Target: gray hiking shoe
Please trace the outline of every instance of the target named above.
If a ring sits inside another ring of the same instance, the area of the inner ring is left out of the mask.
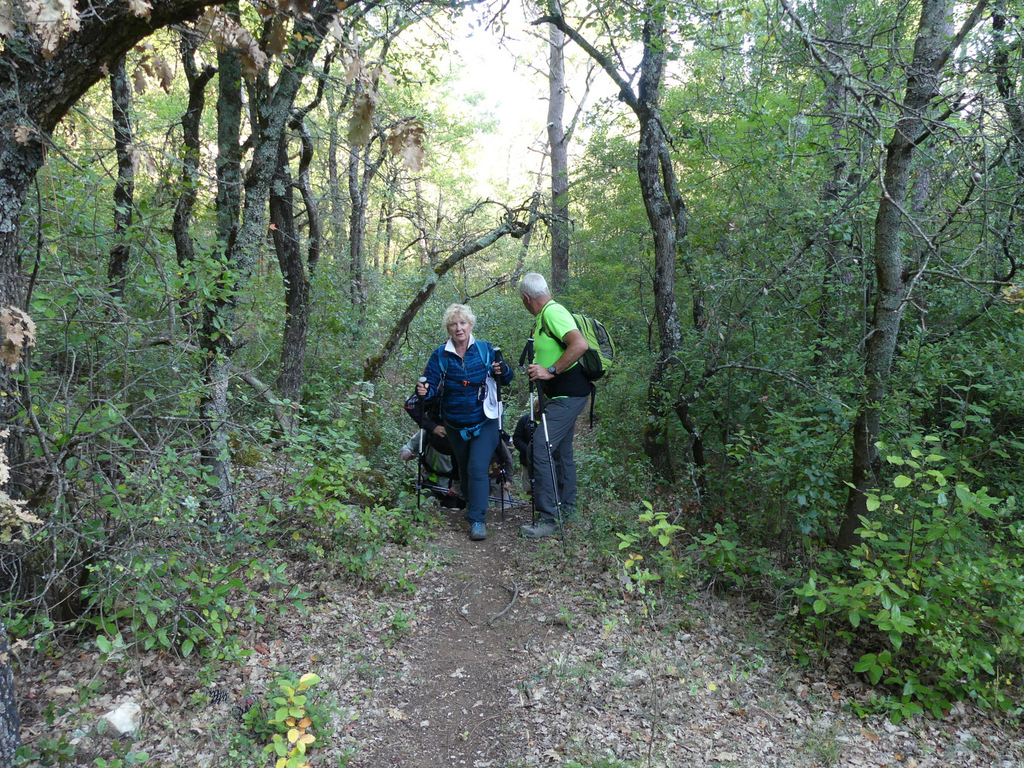
[[[471,526],[469,538],[474,541],[481,541],[487,538],[485,523],[481,522],[473,522]]]
[[[558,533],[558,526],[552,521],[541,521],[536,525],[524,525],[519,528],[526,538],[540,538],[552,535]]]

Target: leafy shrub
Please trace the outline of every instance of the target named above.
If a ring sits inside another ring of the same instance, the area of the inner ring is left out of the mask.
[[[238,618],[256,613],[253,597],[241,577],[245,567],[263,568],[261,561],[239,561],[213,562],[194,561],[164,552],[159,561],[136,555],[125,564],[106,562],[97,566],[95,584],[84,591],[85,598],[91,601],[94,614],[84,620],[99,631],[98,646],[107,655],[131,645],[138,645],[142,651],[157,648],[177,648],[187,657],[198,647],[210,658],[236,658],[245,654],[232,635],[232,629]],[[103,574],[119,570],[118,589],[109,589],[110,580]]]
[[[276,691],[270,691],[267,702],[254,705],[242,715],[243,724],[262,742],[269,742],[262,750],[275,757],[275,768],[306,768],[310,765],[306,758],[307,752],[315,746],[323,747],[332,731],[331,724],[332,708],[318,701],[309,691],[322,680],[315,673],[307,673],[297,678],[289,674],[280,675],[275,681]]]
[[[309,431],[303,440],[294,442],[290,451],[296,466],[296,491],[289,500],[290,510],[299,510],[298,516],[289,510],[287,522],[293,527],[292,538],[317,557],[328,557],[357,579],[369,581],[378,574],[380,552],[390,543],[406,543],[419,532],[426,518],[409,505],[387,498],[393,494],[384,476],[374,471],[357,446],[358,437],[351,418],[343,417]]]
[[[798,412],[782,411],[769,417],[762,432],[752,433],[741,430],[728,447],[728,457],[738,469],[724,487],[724,493],[741,515],[748,533],[757,535],[764,541],[776,540],[780,534],[806,536],[821,540],[829,523],[824,513],[840,506],[834,492],[841,484],[839,478],[846,455],[836,454],[837,439],[848,427],[848,417],[837,404],[823,402]],[[750,514],[750,485],[757,486],[760,514]]]
[[[878,514],[871,520],[862,518],[861,543],[853,549],[846,572],[812,573],[797,593],[802,599],[799,612],[813,628],[867,644],[870,650],[861,656],[855,670],[866,674],[872,684],[884,684],[893,695],[882,704],[895,722],[928,709],[938,717],[957,699],[971,699],[984,708],[1013,709],[1011,685],[1024,663],[1024,529],[1014,497],[999,499],[956,478],[961,473],[969,476],[970,465],[944,455],[933,436],[910,445],[906,457],[891,454],[887,460],[904,472],[895,478],[893,492],[869,496],[869,510]]]

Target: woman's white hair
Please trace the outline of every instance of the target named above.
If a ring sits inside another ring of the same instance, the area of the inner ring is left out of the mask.
[[[532,299],[551,295],[546,281],[542,274],[534,272],[525,274],[519,285],[519,289],[520,293]]]
[[[443,317],[443,327],[446,331],[451,322],[457,317],[461,317],[471,325],[475,326],[476,316],[472,310],[468,305],[453,303],[445,310]]]

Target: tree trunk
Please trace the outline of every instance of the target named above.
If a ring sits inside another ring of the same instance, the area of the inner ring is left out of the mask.
[[[217,180],[216,210],[217,242],[215,257],[220,266],[220,273],[204,277],[215,281],[216,289],[204,308],[199,343],[203,352],[203,374],[205,390],[200,406],[204,434],[200,452],[202,466],[207,474],[211,494],[209,511],[212,522],[226,523],[233,520],[235,511],[228,432],[230,420],[228,397],[233,341],[235,276],[231,275],[231,253],[237,241],[241,206],[241,162],[242,80],[241,59],[237,50],[223,49],[218,55],[217,143],[218,153],[216,164]],[[239,14],[238,2],[232,2],[226,11],[237,19]]]
[[[319,222],[314,201],[311,208],[309,196],[303,194],[310,223],[309,269],[304,261],[301,246],[301,238],[295,223],[293,186],[289,163],[288,141],[282,138],[278,155],[278,167],[270,196],[270,217],[273,224],[272,235],[285,287],[285,312],[280,369],[276,384],[280,397],[298,402],[304,377],[304,367],[310,312],[310,292],[309,271],[315,263],[319,252]],[[308,167],[312,154],[311,142],[304,140],[300,164],[300,178],[306,175],[306,184],[308,188]]]
[[[196,37],[183,32],[180,43],[181,58],[188,85],[188,104],[182,117],[181,192],[174,211],[172,229],[178,265],[183,266],[194,261],[194,243],[190,232],[192,217],[200,182],[199,169],[201,155],[200,136],[200,122],[205,106],[205,88],[216,72],[214,66],[207,66],[200,73],[195,63]]]
[[[206,100],[205,89],[217,71],[212,65],[207,65],[200,73],[194,60],[198,38],[190,33],[182,31],[179,48],[188,87],[188,102],[181,119],[182,127],[182,143],[180,189],[172,220],[172,232],[178,266],[185,267],[195,260],[195,245],[191,232],[192,218],[201,182],[199,169],[201,160],[200,127]],[[188,332],[194,331],[197,321],[194,300],[196,292],[192,289],[181,297],[179,303],[182,324]]]
[[[123,55],[113,67],[110,76],[113,130],[118,169],[118,173],[113,195],[114,205],[113,215],[115,244],[111,250],[107,276],[111,295],[123,298],[131,247],[127,241],[128,231],[131,225],[134,196],[133,130],[132,119],[132,91]]]
[[[568,141],[564,128],[564,113],[566,89],[564,63],[564,34],[556,25],[549,25],[549,98],[547,131],[551,163],[551,266],[552,290],[555,295],[564,294],[568,287],[570,241],[569,237],[568,172]]]
[[[865,345],[865,364],[862,398],[854,428],[850,487],[836,545],[844,550],[859,542],[857,530],[868,516],[867,493],[878,485],[880,458],[876,445],[880,435],[882,413],[889,390],[891,367],[897,347],[901,320],[908,297],[901,237],[915,147],[933,127],[927,121],[929,112],[941,95],[942,72],[950,56],[980,16],[980,4],[965,22],[959,34],[951,42],[947,23],[954,10],[954,0],[923,0],[912,61],[908,69],[905,95],[891,139],[887,144],[882,193],[875,221],[873,257],[877,281],[873,313]]]
[[[15,752],[21,745],[20,732],[20,723],[11,662],[11,652],[6,630],[2,618],[0,618],[0,767],[7,768],[13,764]]]
[[[644,53],[642,61],[636,112],[640,127],[637,155],[637,169],[642,197],[653,237],[655,256],[654,294],[660,341],[659,356],[650,378],[648,392],[648,417],[644,431],[645,452],[657,474],[667,481],[673,476],[668,443],[668,419],[669,409],[666,379],[676,360],[676,354],[682,345],[682,331],[677,307],[675,274],[679,245],[677,222],[669,192],[669,176],[662,176],[666,169],[662,161],[665,138],[660,114],[660,89],[666,53],[661,39],[664,30],[656,18],[648,18],[644,28]]]
[[[827,66],[821,73],[824,83],[824,111],[831,129],[827,155],[829,162],[829,177],[823,185],[821,197],[825,216],[838,208],[846,187],[849,173],[848,150],[846,139],[848,121],[846,112],[848,95],[845,80],[845,60],[831,46],[825,53]],[[829,347],[827,341],[834,328],[837,311],[842,305],[834,299],[843,282],[841,273],[845,248],[844,238],[833,229],[824,236],[823,247],[824,262],[821,295],[818,305],[818,341],[816,345],[814,362],[819,365],[825,361]],[[849,31],[847,17],[851,10],[850,6],[843,4],[827,23],[826,39],[839,42],[845,41]]]
[[[346,250],[344,244],[347,240],[346,215],[344,204],[346,197],[343,193],[338,161],[339,146],[338,113],[334,112],[331,117],[330,124],[328,155],[328,186],[330,194],[330,218],[332,234],[332,252],[338,254]]]
[[[534,23],[551,23],[584,49],[618,86],[620,97],[636,115],[640,132],[637,154],[637,167],[641,193],[653,237],[655,254],[654,297],[659,333],[659,357],[651,373],[648,392],[648,417],[644,430],[644,450],[662,479],[670,479],[671,473],[668,445],[667,416],[674,411],[688,414],[683,426],[690,432],[694,458],[704,455],[701,430],[688,407],[693,404],[682,394],[670,399],[666,388],[670,372],[679,364],[678,355],[683,339],[676,297],[676,265],[681,262],[690,279],[692,316],[698,330],[706,326],[703,289],[688,259],[680,251],[687,229],[686,208],[678,187],[660,112],[660,90],[667,53],[665,42],[665,10],[658,2],[644,5],[643,48],[638,87],[634,94],[630,81],[619,73],[614,62],[599,51],[575,29],[569,26],[561,14],[542,17]],[[698,474],[703,474],[703,466],[697,466]]]
[[[348,185],[350,204],[349,229],[349,258],[350,298],[353,305],[362,311],[365,307],[366,295],[363,273],[364,245],[366,226],[366,208],[368,203],[360,181],[360,159],[361,147],[350,145],[348,167]]]

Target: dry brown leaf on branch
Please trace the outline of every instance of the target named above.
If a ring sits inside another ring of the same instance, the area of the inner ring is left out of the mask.
[[[157,55],[154,59],[154,65],[155,75],[162,90],[166,93],[170,93],[174,75],[173,70],[167,61],[163,56]]]
[[[13,14],[13,9],[11,0],[0,0],[0,36],[5,37],[14,33],[15,29]]]
[[[0,358],[9,368],[14,369],[19,365],[26,351],[35,346],[36,332],[35,322],[25,313],[16,307],[7,307],[0,311],[0,334],[3,340],[0,350]]]
[[[288,41],[288,32],[284,17],[275,17],[271,23],[271,30],[266,45],[266,52],[269,57],[273,57],[282,53]]]
[[[21,124],[15,126],[12,132],[16,142],[23,145],[27,145],[31,139],[34,130],[28,125]]]
[[[146,73],[146,68],[144,64],[140,62],[140,65],[133,70],[132,75],[133,88],[136,94],[140,95],[145,93],[148,87],[148,79]]]
[[[28,0],[23,5],[25,17],[40,42],[42,55],[47,59],[52,57],[65,32],[76,31],[80,28],[80,18],[73,0]]]
[[[209,9],[201,16],[196,28],[221,49],[231,49],[239,51],[242,59],[243,72],[247,78],[252,78],[267,65],[267,56],[259,47],[258,43],[247,29],[218,8]]]
[[[348,139],[351,144],[362,146],[368,142],[371,135],[378,97],[375,91],[362,92],[355,97],[353,104],[353,110],[348,132]]]
[[[364,60],[360,55],[347,51],[342,54],[341,60],[345,67],[344,80],[348,83],[353,83],[363,70],[364,64]]]
[[[151,14],[152,6],[150,0],[129,0],[129,8],[134,15],[141,18],[149,19]]]
[[[298,16],[312,17],[312,0],[282,0],[281,5],[282,10],[293,13]]]
[[[421,170],[426,153],[423,144],[425,136],[425,132],[422,122],[415,118],[407,118],[400,121],[392,130],[387,139],[388,148],[394,156],[399,156],[408,169],[415,172]]]

